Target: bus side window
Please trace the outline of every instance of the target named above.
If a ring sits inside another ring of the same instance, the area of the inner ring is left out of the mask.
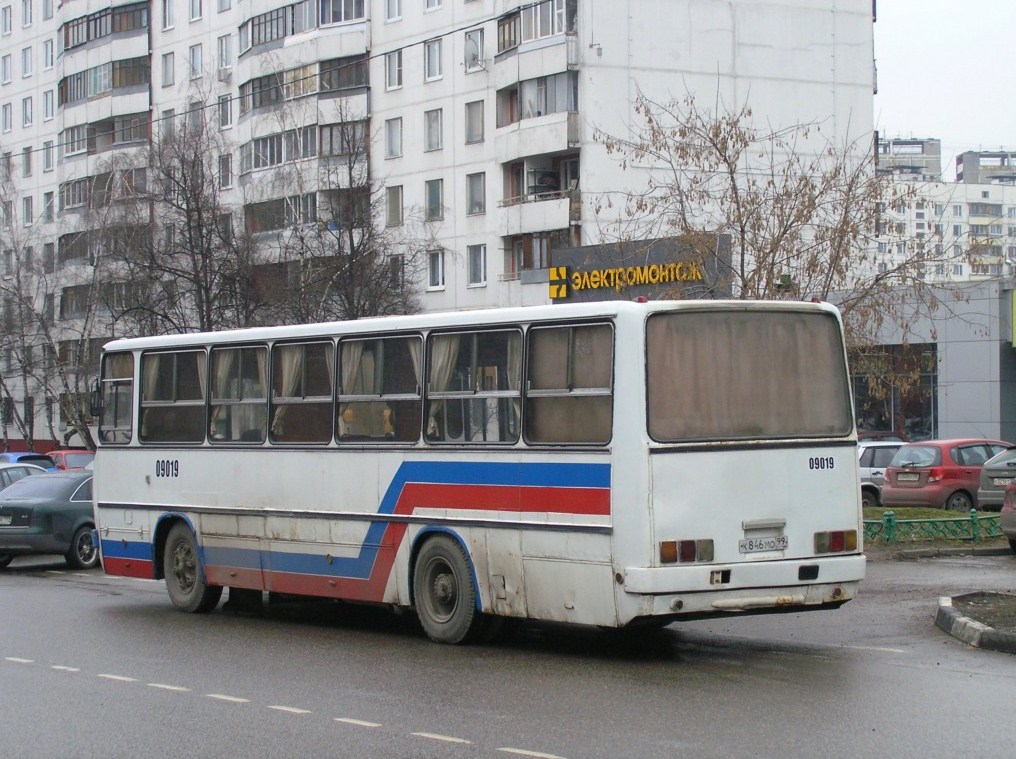
[[[528,368],[525,422],[527,441],[539,443],[576,443],[605,444],[611,439],[612,417],[613,333],[610,324],[533,328],[528,334]]]
[[[209,435],[211,442],[264,442],[267,434],[267,348],[262,346],[237,348],[213,348],[210,360],[212,398]]]
[[[333,439],[333,413],[332,384],[334,348],[331,342],[275,345],[272,351],[272,387],[270,436],[274,443],[326,443]]]
[[[432,335],[429,345],[429,365],[427,411],[424,421],[426,438],[429,442],[510,443],[517,442],[520,433],[522,340],[520,331],[512,328],[486,331]]]
[[[199,443],[205,441],[205,412],[204,381],[206,368],[204,351],[187,350],[174,352],[143,354],[141,365],[142,387],[140,439],[144,442],[182,442]]]
[[[415,442],[419,440],[422,412],[421,383],[422,341],[417,335],[366,340],[359,339],[345,340],[340,343],[339,378],[340,385],[338,427],[340,441],[392,442]]]
[[[132,440],[133,412],[133,391],[134,357],[130,352],[104,355],[102,367],[101,394],[101,413],[99,423],[99,439],[106,444],[126,444]]]

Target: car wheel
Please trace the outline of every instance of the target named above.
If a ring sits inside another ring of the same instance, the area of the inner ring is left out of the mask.
[[[879,505],[877,497],[875,493],[866,489],[861,492],[861,503],[863,508],[873,508]]]
[[[78,528],[73,537],[69,551],[65,555],[65,559],[69,566],[76,569],[90,569],[96,567],[99,562],[99,550],[93,541],[91,525],[85,525]]]
[[[193,533],[186,524],[179,522],[170,529],[166,542],[163,557],[163,566],[168,594],[176,607],[184,611],[194,613],[206,613],[215,608],[221,597],[223,590],[222,586],[212,586],[207,584]]]
[[[13,555],[0,555],[0,569],[5,568],[13,561]]]
[[[414,573],[414,597],[418,618],[426,634],[435,642],[453,644],[464,642],[480,630],[481,616],[476,607],[476,593],[473,583],[468,558],[458,542],[446,536],[440,535],[428,539],[419,552]]]
[[[945,505],[946,509],[952,511],[960,511],[969,512],[973,507],[973,501],[970,495],[964,491],[957,491],[949,496]]]

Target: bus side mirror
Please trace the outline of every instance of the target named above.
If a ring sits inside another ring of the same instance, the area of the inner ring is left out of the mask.
[[[93,385],[90,395],[90,415],[94,418],[100,418],[102,406],[101,392],[100,392],[98,380],[96,380]]]

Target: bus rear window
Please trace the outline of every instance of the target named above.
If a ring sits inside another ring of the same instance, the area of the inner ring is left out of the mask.
[[[811,437],[848,434],[852,428],[852,412],[841,332],[834,316],[803,312],[723,311],[666,312],[650,316],[647,325],[647,368],[648,428],[651,438],[663,442]]]

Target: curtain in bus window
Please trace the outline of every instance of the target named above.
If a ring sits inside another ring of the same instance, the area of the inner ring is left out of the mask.
[[[783,312],[760,310],[683,312],[652,315],[647,324],[648,431],[655,440],[666,441],[782,438],[849,434],[852,425],[850,396],[841,335],[837,321],[830,315],[811,312]]]
[[[439,335],[432,338],[430,342],[430,368],[428,391],[432,393],[443,393],[451,390],[450,384],[454,373],[459,350],[459,335]],[[428,439],[439,439],[439,431],[437,421],[438,415],[442,412],[444,405],[443,400],[430,400],[429,405],[426,434]],[[443,425],[445,434],[442,438],[447,434],[447,425]]]
[[[340,439],[347,440],[415,442],[419,440],[422,411],[420,367],[421,345],[420,337],[386,337],[375,340],[351,340],[340,343],[340,370],[342,385],[340,392],[338,424]]]
[[[529,354],[525,420],[526,440],[536,443],[608,443],[611,437],[612,413],[613,334],[609,324],[536,328],[529,332]]]

